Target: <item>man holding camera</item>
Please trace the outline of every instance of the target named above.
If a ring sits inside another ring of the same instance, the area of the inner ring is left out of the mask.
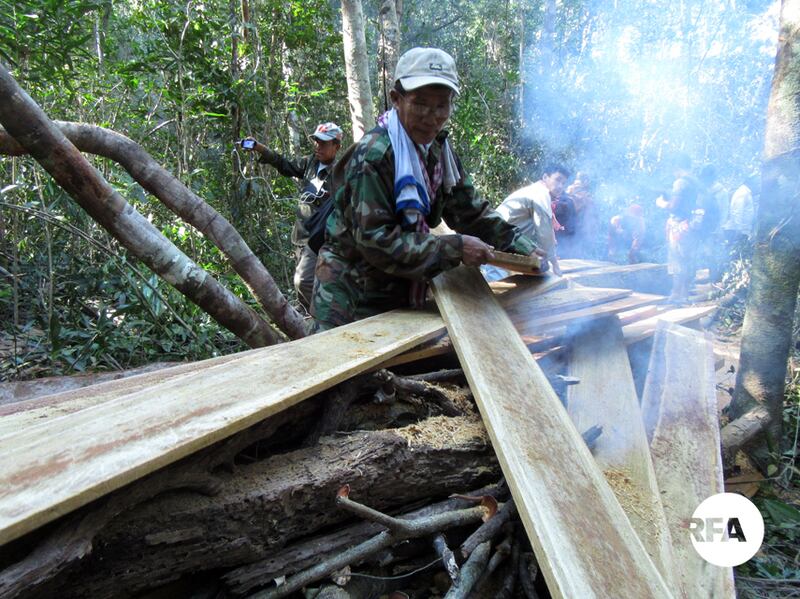
[[[312,293],[317,255],[308,245],[309,233],[305,225],[330,196],[330,178],[343,135],[342,129],[333,122],[319,124],[310,137],[314,144],[314,151],[312,155],[293,160],[288,159],[250,137],[242,141],[242,149],[260,153],[259,163],[272,165],[280,174],[301,180],[301,190],[292,237],[297,263],[294,275],[294,286],[301,305],[308,311]]]

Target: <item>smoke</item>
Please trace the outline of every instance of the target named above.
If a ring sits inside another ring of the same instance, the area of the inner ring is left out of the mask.
[[[596,181],[627,188],[627,193],[662,188],[671,181],[671,159],[678,151],[689,155],[698,169],[705,163],[715,163],[718,173],[732,185],[758,164],[762,147],[765,115],[777,41],[779,2],[775,0],[743,2],[721,1],[654,2],[625,0],[610,2],[594,0],[577,9],[559,1],[555,26],[551,33],[542,28],[525,52],[523,108],[526,142],[543,148],[545,157],[565,159],[575,170],[589,171]]]

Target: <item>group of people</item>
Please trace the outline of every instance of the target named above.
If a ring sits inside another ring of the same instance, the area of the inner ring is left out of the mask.
[[[481,266],[493,258],[495,249],[552,259],[555,270],[558,263],[546,239],[535,238],[505,218],[479,196],[449,140],[445,127],[460,89],[455,61],[448,53],[436,48],[415,48],[403,54],[397,63],[394,86],[390,93],[392,108],[381,116],[376,127],[364,135],[337,163],[334,159],[343,139],[341,129],[331,122],[319,126],[311,136],[315,146],[314,156],[297,161],[287,160],[256,141],[251,149],[283,174],[301,179],[305,200],[301,198],[293,235],[299,258],[294,282],[300,302],[309,308],[313,321],[312,332],[325,330],[398,307],[416,307],[424,304],[429,279],[461,264]],[[331,211],[325,222],[325,240],[316,257],[307,243],[309,215],[331,198]],[[430,231],[443,221],[455,232],[438,236]],[[546,201],[545,218],[553,218],[550,203]]]
[[[436,48],[414,48],[399,57],[391,97],[392,108],[378,118],[378,124],[336,161],[344,133],[335,123],[321,123],[311,136],[315,154],[291,161],[252,139],[248,147],[284,175],[300,179],[302,191],[292,235],[297,261],[294,282],[299,302],[313,317],[312,331],[325,330],[398,307],[420,307],[425,301],[428,280],[461,264],[480,266],[487,280],[500,279],[508,273],[488,265],[495,249],[539,257],[544,265],[560,275],[559,256],[580,257],[584,242],[601,238],[588,175],[579,171],[569,188],[570,171],[561,164],[546,165],[539,180],[510,194],[495,211],[476,191],[448,137],[445,127],[460,89],[455,62],[449,54]],[[697,260],[719,245],[724,223],[725,236],[731,244],[737,236],[748,235],[753,219],[752,183],[741,186],[729,204],[712,168],[707,168],[695,179],[683,161],[677,167],[671,192],[659,200],[669,214],[666,224],[670,271],[674,280],[672,301],[685,302]],[[635,203],[609,221],[608,256],[616,261],[637,262],[646,227],[642,207]],[[308,244],[314,228],[324,227],[324,244]],[[455,233],[436,235],[430,230],[444,221]]]
[[[678,156],[674,172],[675,178],[668,197],[661,196],[657,201],[658,206],[665,209],[669,214],[666,224],[666,238],[668,253],[668,270],[674,280],[669,301],[678,304],[686,303],[698,268],[707,268],[711,281],[717,281],[721,276],[725,260],[734,248],[752,235],[755,218],[754,194],[757,190],[757,175],[751,175],[738,187],[729,200],[727,192],[718,180],[715,168],[711,165],[704,166],[696,177],[691,173],[691,162],[687,155]]]

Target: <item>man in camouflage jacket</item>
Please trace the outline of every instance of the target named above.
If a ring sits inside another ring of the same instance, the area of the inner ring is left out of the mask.
[[[343,132],[334,122],[318,124],[310,138],[314,144],[314,154],[291,160],[271,150],[251,137],[246,139],[255,141],[251,149],[260,155],[259,163],[272,165],[280,174],[300,180],[300,196],[296,211],[296,217],[291,238],[295,249],[296,267],[293,281],[299,302],[307,311],[310,305],[314,281],[314,273],[317,255],[308,245],[309,233],[305,225],[330,196],[330,176],[334,168],[336,155],[341,145]]]
[[[454,153],[454,183],[447,192],[444,185],[429,188],[433,191],[424,223],[407,222],[408,213],[398,210],[395,152],[388,130],[380,125],[365,135],[346,160],[341,160],[334,175],[338,182],[333,211],[327,222],[326,241],[319,253],[311,312],[317,332],[395,308],[410,306],[413,286],[462,263],[477,266],[491,259],[493,247],[526,255],[537,252],[536,244],[492,210],[488,202],[479,198],[469,178]],[[399,121],[415,145],[426,171],[425,180],[434,179],[448,150],[447,133],[443,129],[451,110],[453,93],[458,91],[454,60],[442,50],[417,48],[403,55],[398,63],[395,88],[391,95]],[[443,221],[458,233],[438,236],[427,231]]]

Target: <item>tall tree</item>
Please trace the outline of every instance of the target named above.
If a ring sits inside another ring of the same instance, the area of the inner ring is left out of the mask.
[[[791,344],[793,320],[800,281],[800,117],[800,0],[783,0],[778,51],[767,113],[761,199],[758,210],[755,249],[750,276],[751,280],[743,328],[740,362],[731,412],[734,418],[754,410],[766,411],[769,415],[767,433],[774,446],[779,446],[782,435],[782,412],[787,360]]]
[[[382,0],[379,12],[380,24],[380,33],[378,47],[378,76],[380,80],[381,97],[378,99],[384,109],[390,106],[389,91],[393,86],[394,74],[399,56],[399,51],[401,42],[400,21],[401,0]]]
[[[364,29],[364,18],[361,0],[342,0],[344,56],[353,136],[354,141],[360,139],[366,130],[372,128],[374,121],[373,99],[370,85],[367,50]]]

